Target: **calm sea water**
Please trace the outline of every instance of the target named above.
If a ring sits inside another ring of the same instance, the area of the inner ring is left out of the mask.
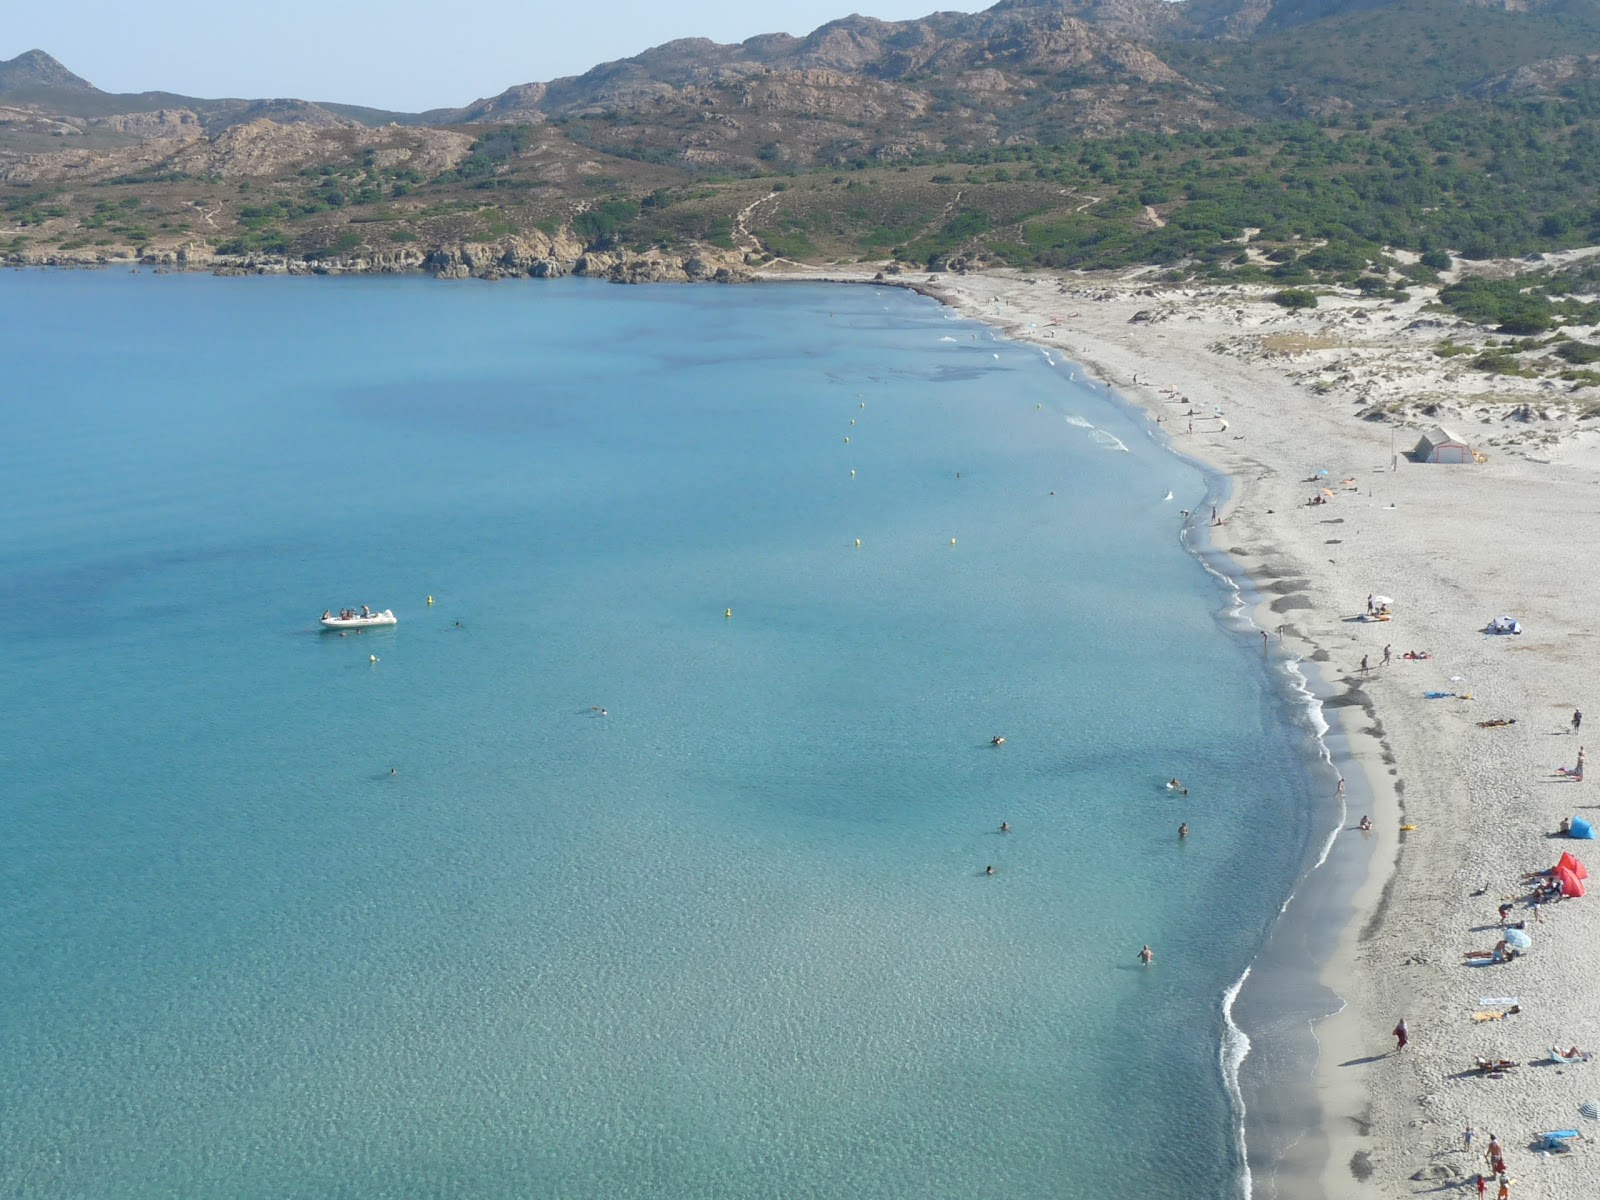
[[[624,289],[580,282],[503,284],[15,273],[0,275],[0,473],[4,739],[0,746],[0,1192],[17,1197],[949,1197],[1225,1197],[1236,1185],[1235,1123],[1219,1066],[1222,997],[1259,945],[1310,844],[1303,743],[1252,644],[1217,622],[1226,594],[1179,545],[1177,509],[1200,504],[1205,481],[1060,368],[905,293],[822,287]],[[396,610],[399,627],[340,638],[315,627],[324,608],[364,603]]]

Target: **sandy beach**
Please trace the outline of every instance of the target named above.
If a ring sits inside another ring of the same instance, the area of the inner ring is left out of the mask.
[[[1596,816],[1595,787],[1568,777],[1589,729],[1574,733],[1570,718],[1592,699],[1585,645],[1596,637],[1596,566],[1584,551],[1600,534],[1600,432],[1581,416],[1590,404],[1543,381],[1469,373],[1431,351],[1443,336],[1470,343],[1474,331],[1426,305],[1433,291],[1419,288],[1407,303],[1325,296],[1319,309],[1290,313],[1268,301],[1268,289],[1167,287],[1137,273],[1117,277],[999,271],[890,278],[1080,364],[1148,415],[1179,451],[1228,474],[1234,487],[1213,528],[1209,511],[1192,515],[1263,597],[1254,616],[1276,652],[1317,664],[1352,807],[1325,869],[1357,867],[1353,913],[1322,973],[1344,1008],[1315,1025],[1314,1087],[1322,1118],[1292,1165],[1255,1181],[1255,1195],[1282,1199],[1474,1194],[1491,1135],[1498,1135],[1514,1197],[1593,1198],[1600,1191],[1600,1124],[1580,1115],[1579,1104],[1600,1098],[1600,1062],[1552,1062],[1551,1046],[1600,1050],[1600,1011],[1590,983],[1600,969],[1600,912],[1593,897],[1527,907],[1527,874],[1552,867],[1565,849],[1600,867],[1600,844],[1555,835],[1562,818]],[[1417,464],[1407,456],[1424,429],[1442,422],[1485,459],[1466,465]],[[1482,963],[1466,957],[1501,940],[1500,904],[1530,935],[1533,949],[1510,962]],[[1538,1134],[1577,1129],[1570,1152],[1541,1154]],[[1498,614],[1515,615],[1523,633],[1495,637],[1484,630]],[[1371,594],[1393,598],[1392,620],[1364,619]],[[872,280],[870,271],[802,272],[807,279]],[[1474,1068],[1478,1057],[1519,1064],[1491,1077]],[[1390,1032],[1403,1016],[1411,1036],[1402,1054]],[[1371,832],[1359,831],[1357,805],[1370,801]]]

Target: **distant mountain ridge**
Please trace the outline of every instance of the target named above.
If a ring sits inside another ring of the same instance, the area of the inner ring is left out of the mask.
[[[322,126],[582,122],[600,118],[622,126],[623,137],[602,139],[607,148],[710,164],[750,156],[702,128],[709,93],[736,93],[740,110],[733,121],[766,113],[778,124],[773,141],[794,147],[784,161],[813,162],[825,146],[864,140],[874,150],[1103,133],[1118,128],[1168,129],[1233,123],[1290,105],[1309,112],[1466,95],[1510,76],[1536,87],[1546,61],[1600,52],[1600,7],[1591,0],[1002,0],[980,13],[937,12],[905,22],[847,15],[802,36],[771,32],[729,45],[698,37],[674,40],[573,76],[519,84],[461,107],[408,113],[294,99],[204,99],[162,92],[121,95],[102,92],[39,49],[0,63],[0,103],[25,103],[47,114],[89,119],[167,109],[190,110],[209,134],[255,119]],[[796,126],[820,118],[830,136]],[[844,136],[839,126],[876,135],[865,139]],[[1362,29],[1383,31],[1362,43]]]

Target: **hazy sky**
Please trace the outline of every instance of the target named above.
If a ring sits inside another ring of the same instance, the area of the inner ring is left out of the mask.
[[[676,37],[705,37],[728,43],[766,32],[804,33],[854,10],[882,19],[905,19],[937,10],[977,11],[993,0],[777,0],[749,5],[706,0],[610,0],[557,4],[539,0],[483,0],[454,4],[412,0],[281,0],[254,4],[168,0],[158,5],[112,0],[38,0],[14,5],[0,25],[0,61],[38,47],[102,90],[117,92],[161,90],[202,97],[295,98],[352,103],[404,111],[459,106],[517,84],[579,73],[598,63],[628,56]]]

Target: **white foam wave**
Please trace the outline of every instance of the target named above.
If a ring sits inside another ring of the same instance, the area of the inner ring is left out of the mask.
[[[1239,978],[1224,993],[1222,1004],[1224,1031],[1219,1054],[1219,1061],[1227,1092],[1238,1117],[1235,1133],[1235,1142],[1240,1162],[1244,1164],[1239,1183],[1241,1200],[1252,1200],[1253,1182],[1248,1165],[1248,1155],[1245,1137],[1245,1105],[1239,1079],[1241,1066],[1249,1054],[1251,1043],[1249,1038],[1233,1019],[1233,1006],[1252,969],[1248,965]]]
[[[1081,428],[1095,429],[1095,426],[1090,422],[1074,414],[1068,414],[1065,418],[1068,423]]]
[[[1098,429],[1092,429],[1091,438],[1098,444],[1106,448],[1128,453],[1129,449],[1121,440],[1106,431]]]
[[[939,338],[940,342],[956,343],[958,339],[947,335]]]

